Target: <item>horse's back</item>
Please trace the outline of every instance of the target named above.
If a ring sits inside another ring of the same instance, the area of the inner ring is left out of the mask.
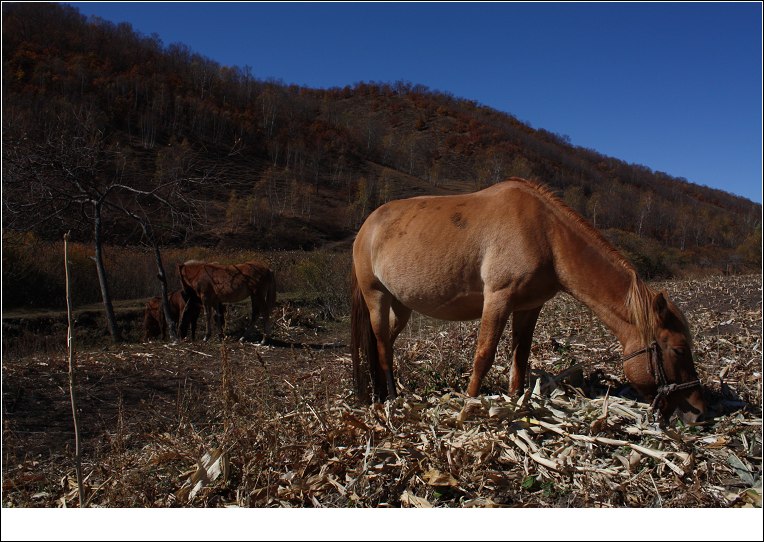
[[[196,261],[186,262],[180,270],[183,280],[191,286],[199,297],[212,304],[223,303],[231,303],[241,301],[254,294],[262,283],[268,280],[272,280],[273,273],[267,265],[257,260],[251,260],[243,263],[226,265]]]
[[[523,280],[535,279],[541,273],[549,276],[553,264],[550,245],[546,232],[548,224],[543,202],[527,182],[510,180],[470,194],[443,196],[423,196],[390,202],[373,211],[359,230],[353,249],[355,265],[359,283],[369,288],[377,280],[397,299],[414,310],[444,319],[471,319],[480,317],[485,289],[501,289]]]
[[[460,248],[500,234],[508,224],[521,228],[539,222],[541,215],[538,198],[528,183],[517,180],[509,180],[472,193],[441,196],[420,196],[387,202],[371,213],[360,229],[358,237],[381,231],[381,235],[374,239],[376,244],[386,244],[392,246],[403,246],[426,245],[435,241],[434,249],[445,250],[453,243],[458,243]]]
[[[273,273],[269,266],[262,262],[255,260],[251,260],[239,266],[246,269],[245,273],[251,281],[253,281],[259,286],[260,283],[270,280],[272,280]]]

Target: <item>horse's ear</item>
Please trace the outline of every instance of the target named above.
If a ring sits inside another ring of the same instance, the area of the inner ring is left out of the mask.
[[[670,312],[666,295],[663,291],[662,291],[657,294],[653,300],[653,308],[657,317],[658,322],[665,325],[670,316]]]

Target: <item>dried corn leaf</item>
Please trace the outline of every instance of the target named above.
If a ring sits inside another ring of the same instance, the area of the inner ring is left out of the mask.
[[[425,508],[431,508],[433,507],[431,503],[425,499],[417,496],[407,490],[402,493],[400,500],[402,505],[406,507]]]
[[[462,424],[469,419],[472,415],[477,413],[484,409],[482,403],[479,399],[470,398],[466,400],[464,406],[458,414],[457,417],[458,424]]]
[[[648,405],[627,396],[630,391],[615,360],[621,345],[571,300],[559,295],[544,307],[551,312],[538,321],[529,376],[530,386],[519,400],[498,393],[472,399],[455,392],[470,376],[455,367],[469,368],[478,324],[459,324],[446,331],[404,333],[396,344],[401,396],[387,405],[357,406],[348,390],[349,357],[336,351],[260,349],[262,363],[254,362],[252,345],[234,343],[228,355],[241,401],[233,413],[215,410],[219,405],[189,383],[218,383],[219,345],[197,347],[210,352],[157,348],[153,357],[132,355],[130,345],[120,346],[126,353],[90,355],[89,368],[98,370],[84,396],[102,397],[100,387],[111,379],[123,390],[126,376],[134,373],[133,365],[154,369],[141,375],[154,385],[158,378],[175,378],[169,398],[150,387],[160,400],[149,414],[133,406],[146,419],[130,420],[126,408],[125,439],[118,455],[104,457],[92,485],[93,505],[307,507],[490,507],[502,502],[510,506],[647,507],[761,506],[761,307],[737,307],[738,297],[722,294],[717,297],[726,307],[698,304],[696,294],[678,299],[696,306],[686,313],[694,329],[696,366],[718,416],[703,426],[658,427],[647,415]],[[28,460],[17,468],[4,464],[3,492],[8,505],[75,506],[76,494],[65,472],[57,469],[48,487]],[[238,486],[217,491],[224,474],[216,475],[197,466],[184,474],[174,497],[156,489],[158,483],[171,487],[187,457],[196,457],[206,441],[234,443]],[[761,277],[687,282],[699,293],[733,287],[736,293],[761,292]],[[488,372],[486,389],[506,389],[506,375]],[[563,356],[549,339],[562,328],[571,336],[558,341],[569,349]],[[495,367],[510,367],[511,348],[499,348]],[[177,405],[177,429],[168,430],[170,413],[165,405]],[[24,438],[10,418],[7,443]],[[145,443],[140,440],[153,416],[159,426]],[[17,380],[21,369],[10,360],[5,369]],[[48,373],[31,381],[35,387],[51,378]],[[735,328],[737,334],[719,332],[717,324]],[[536,481],[523,492],[520,484],[530,476]],[[59,367],[53,360],[40,360],[40,367]],[[225,420],[225,423],[190,423],[189,420]],[[133,372],[114,372],[122,364]],[[578,363],[567,371],[562,363]]]
[[[727,458],[727,462],[741,480],[748,486],[753,486],[754,482],[755,481],[750,469],[734,452],[731,452]]]
[[[228,463],[226,455],[223,448],[216,448],[210,452],[206,452],[198,462],[197,468],[182,487],[176,493],[176,497],[181,501],[191,501],[202,488],[209,485],[223,475],[224,481],[227,477],[228,469]]]
[[[480,497],[468,500],[463,503],[463,508],[498,508],[503,506],[494,501],[488,497]]]
[[[423,478],[428,485],[438,487],[457,487],[459,484],[455,478],[448,473],[444,473],[436,469],[431,469],[423,475]]]

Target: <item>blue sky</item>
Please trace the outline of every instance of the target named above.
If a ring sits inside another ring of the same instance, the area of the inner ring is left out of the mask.
[[[71,3],[84,13],[116,22],[128,22],[141,34],[157,33],[165,45],[178,42],[226,66],[251,66],[254,77],[319,88],[351,85],[360,81],[409,81],[475,101],[513,115],[532,126],[569,136],[573,144],[695,182],[762,202],[762,8],[759,2],[682,3],[342,3],[92,3]]]

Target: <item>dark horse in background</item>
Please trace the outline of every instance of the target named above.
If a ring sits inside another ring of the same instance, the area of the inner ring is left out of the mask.
[[[191,299],[188,304],[182,291],[177,290],[167,295],[171,314],[178,327],[177,332],[181,339],[186,337],[190,326],[191,340],[195,339],[197,323],[201,310],[201,306],[197,299]],[[165,341],[167,334],[167,323],[163,309],[160,295],[150,299],[145,303],[143,324],[144,330],[144,340],[160,337]],[[180,317],[186,311],[187,316],[184,324],[180,321]]]
[[[178,265],[178,272],[185,295],[194,297],[199,300],[205,311],[206,326],[205,341],[209,339],[212,331],[211,320],[214,311],[220,339],[223,335],[225,312],[224,303],[233,303],[251,298],[252,316],[250,325],[253,329],[259,316],[263,317],[263,336],[261,344],[267,344],[271,330],[270,314],[275,306],[276,298],[275,275],[269,267],[261,262],[251,261],[239,264],[227,265],[192,260]],[[185,314],[180,319],[185,322]]]
[[[589,224],[544,187],[516,177],[469,195],[426,196],[388,202],[371,213],[359,231],[353,245],[351,344],[355,390],[361,400],[369,402],[369,375],[375,400],[397,397],[393,371],[393,343],[414,311],[443,320],[481,320],[468,395],[477,396],[484,376],[494,361],[497,344],[510,317],[512,321],[512,357],[509,392],[515,395],[523,390],[534,328],[543,304],[560,291],[567,292],[590,308],[616,336],[623,347],[623,368],[628,381],[644,396],[652,399],[666,420],[677,409],[685,422],[699,421],[707,409],[693,360],[691,334],[685,317],[664,292],[655,292],[640,279],[632,265]],[[369,371],[361,368],[361,357],[368,359]]]

